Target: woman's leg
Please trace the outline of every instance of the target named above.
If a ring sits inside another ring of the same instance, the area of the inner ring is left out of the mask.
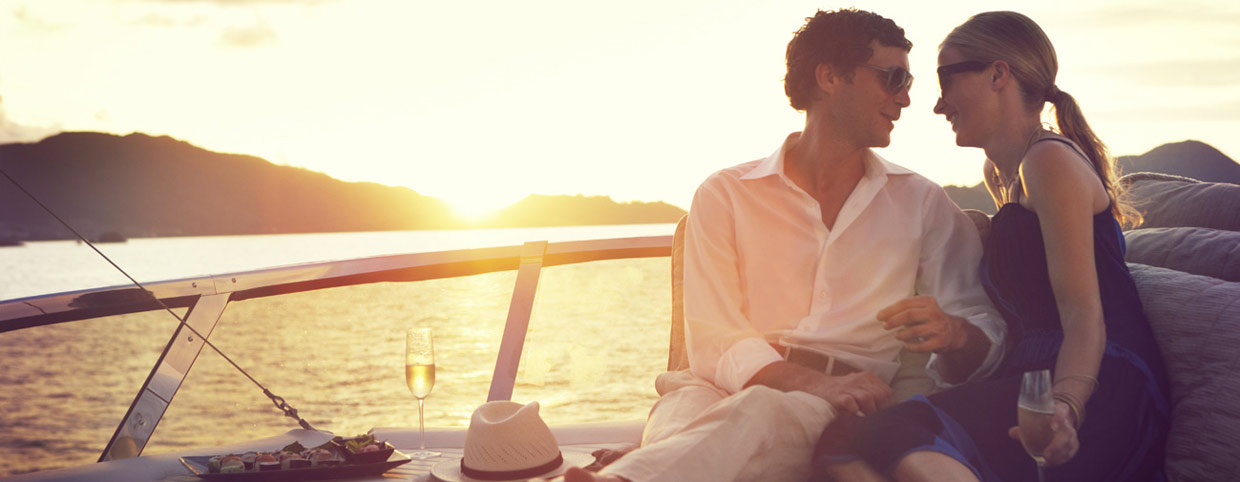
[[[890,479],[876,471],[863,461],[858,460],[856,461],[829,466],[824,469],[825,473],[831,481],[845,482],[890,482]]]
[[[911,453],[900,460],[895,469],[893,476],[899,482],[975,482],[979,480],[973,472],[954,458],[939,452],[929,451],[919,451]]]

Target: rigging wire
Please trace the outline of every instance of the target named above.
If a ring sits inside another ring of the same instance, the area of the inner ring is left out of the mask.
[[[185,319],[176,313],[152,292],[148,290],[140,283],[102,252],[92,243],[24,187],[1,168],[0,173],[38,205],[64,226],[140,289],[143,293],[147,294],[179,322],[181,326],[188,329],[208,346],[257,386],[262,389],[264,394],[288,417],[293,418],[298,422],[300,426],[308,430],[316,430],[305,420],[298,415],[298,410],[287,403],[283,397],[274,394],[266,387],[258,381],[194,328],[186,323]]]

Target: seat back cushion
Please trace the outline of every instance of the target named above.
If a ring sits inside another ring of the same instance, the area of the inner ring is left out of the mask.
[[[1152,173],[1135,173],[1122,177],[1119,184],[1127,186],[1126,202],[1143,215],[1142,228],[1161,227],[1201,227],[1233,231],[1240,231],[1240,185],[1225,183],[1202,182],[1188,178]]]
[[[1125,232],[1127,247],[1125,258],[1128,262],[1162,267],[1194,274],[1209,276],[1235,282],[1240,281],[1240,231],[1229,231],[1205,228],[1179,227],[1175,228],[1143,228]]]
[[[1150,266],[1129,263],[1130,268],[1147,315],[1160,348],[1169,377],[1172,408],[1172,423],[1167,446],[1167,474],[1171,480],[1240,480],[1240,458],[1236,452],[1240,444],[1240,283]]]

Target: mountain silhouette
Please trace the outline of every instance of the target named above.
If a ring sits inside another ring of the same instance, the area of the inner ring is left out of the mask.
[[[0,145],[0,167],[90,240],[110,231],[128,237],[255,234],[611,224],[669,223],[677,221],[686,211],[663,202],[618,203],[605,196],[532,195],[478,222],[457,217],[445,201],[404,188],[365,182],[344,182],[307,169],[276,165],[255,156],[212,152],[166,136],[156,137],[138,133],[122,136],[91,132],[67,132],[37,142]],[[1159,172],[1215,182],[1240,183],[1240,164],[1205,143],[1193,140],[1162,145],[1142,155],[1119,157],[1116,164],[1121,173]],[[13,241],[73,238],[71,234],[10,182],[0,179],[0,240]],[[961,207],[995,213],[995,208],[982,183],[970,187],[944,186],[949,196]]]
[[[274,164],[254,156],[212,152],[169,137],[154,137],[137,133],[124,136],[90,132],[69,132],[52,136],[38,142],[0,145],[0,168],[89,239],[111,230],[132,237],[401,230],[584,224],[674,223],[685,211],[665,203],[616,203],[605,197],[563,196],[533,196],[504,210],[504,215],[480,224],[458,218],[445,201],[404,188],[364,182],[344,182],[318,172]],[[64,239],[74,236],[7,180],[0,179],[0,239],[21,240]]]
[[[1123,174],[1139,172],[1156,172],[1187,177],[1202,181],[1240,184],[1240,164],[1225,155],[1213,147],[1200,141],[1189,140],[1180,142],[1164,144],[1138,156],[1120,156],[1116,164],[1118,170]]]
[[[1188,177],[1202,181],[1240,184],[1240,164],[1208,144],[1193,140],[1164,144],[1140,155],[1119,156],[1116,160],[1116,168],[1121,175],[1139,172],[1155,172]],[[949,196],[961,209],[975,209],[991,214],[997,212],[994,203],[982,182],[970,187],[950,185],[944,187]]]

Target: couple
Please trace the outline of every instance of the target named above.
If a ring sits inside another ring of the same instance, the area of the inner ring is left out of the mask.
[[[815,14],[788,43],[785,88],[793,107],[806,113],[804,132],[791,134],[771,157],[725,169],[709,177],[696,193],[687,223],[685,250],[685,314],[690,370],[661,374],[656,384],[662,397],[652,411],[641,446],[597,474],[571,469],[565,480],[804,480],[810,476],[843,480],[1033,480],[1036,466],[1018,441],[1016,400],[1023,371],[1051,369],[1056,403],[1048,425],[1054,436],[1044,452],[1048,480],[1160,480],[1169,409],[1163,367],[1123,257],[1121,222],[1127,217],[1105,148],[1089,128],[1073,98],[1055,85],[1057,62],[1051,42],[1032,20],[1013,12],[980,13],[953,30],[940,46],[937,71],[941,94],[933,110],[951,122],[957,144],[985,150],[984,179],[1000,211],[993,217],[984,252],[978,230],[935,183],[877,156],[870,148],[889,145],[893,123],[910,103],[909,42],[895,22],[869,12],[850,9]],[[895,403],[912,355],[929,353],[925,371],[944,391]],[[1059,133],[1044,129],[1039,116],[1048,101],[1054,106]]]

